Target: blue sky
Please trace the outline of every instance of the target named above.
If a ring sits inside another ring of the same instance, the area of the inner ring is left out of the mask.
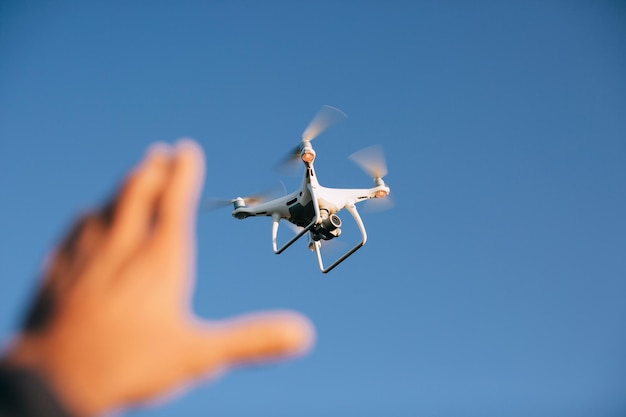
[[[309,315],[319,331],[314,353],[296,362],[240,370],[159,406],[130,411],[128,415],[417,416],[620,416],[625,412],[626,368],[626,217],[626,7],[620,2],[437,2],[433,1],[255,2],[171,2],[9,1],[0,2],[0,289],[0,333],[5,341],[15,328],[44,257],[76,215],[103,202],[150,143],[193,136],[207,152],[206,198],[247,195],[283,181],[290,191],[301,182],[298,176],[280,176],[271,168],[293,146],[316,111],[325,103],[341,108],[349,117],[315,140],[317,176],[325,186],[368,187],[372,182],[346,157],[360,148],[381,143],[386,151],[394,209],[362,214],[370,237],[366,246],[328,275],[322,275],[303,241],[277,257],[271,251],[269,218],[234,220],[229,209],[201,213],[198,223],[199,260],[194,309],[202,317],[219,318],[262,309],[291,308]]]

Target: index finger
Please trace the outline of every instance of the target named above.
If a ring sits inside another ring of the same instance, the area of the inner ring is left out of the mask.
[[[190,139],[182,139],[175,146],[170,175],[162,193],[157,213],[156,235],[169,240],[176,237],[188,237],[195,225],[198,201],[204,179],[204,173],[205,169],[203,152],[200,146],[194,141]]]

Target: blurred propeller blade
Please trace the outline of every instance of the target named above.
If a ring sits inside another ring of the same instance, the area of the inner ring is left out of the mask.
[[[247,206],[252,206],[277,198],[282,195],[286,194],[286,189],[284,184],[281,182],[275,186],[261,192],[242,198]],[[235,202],[238,199],[225,199],[205,198],[201,204],[201,210],[215,210],[229,205]]]
[[[325,130],[339,121],[347,118],[346,114],[340,110],[334,107],[328,105],[324,105],[312,120],[302,134],[302,141],[310,141],[317,137]]]
[[[200,210],[204,211],[207,210],[214,210],[219,209],[228,205],[234,203],[235,199],[225,199],[209,198],[205,198],[200,204]]]
[[[345,252],[346,246],[346,242],[340,238],[334,238],[331,240],[320,240],[321,244],[321,248],[324,254],[328,255],[332,255],[337,254],[340,252]]]
[[[313,118],[302,134],[302,142],[310,141],[317,137],[324,131],[339,121],[347,118],[346,114],[334,107],[328,105],[324,105]],[[294,173],[299,167],[299,161],[302,148],[302,143],[293,149],[275,165],[274,170],[288,174]]]
[[[360,150],[350,155],[349,158],[354,162],[373,178],[381,178],[387,175],[387,168],[382,145],[374,145]]]
[[[280,182],[276,185],[261,192],[245,197],[244,201],[246,205],[253,206],[273,199],[286,194],[286,188],[284,183]]]
[[[294,148],[288,153],[275,165],[274,169],[279,172],[287,174],[294,174],[299,167],[301,148],[300,144]]]
[[[296,235],[302,231],[303,229],[303,227],[298,226],[294,224],[287,220],[285,220],[284,223],[286,223],[289,228],[293,231],[294,235]]]

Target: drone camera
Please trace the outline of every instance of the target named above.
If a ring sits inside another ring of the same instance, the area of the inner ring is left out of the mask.
[[[324,219],[321,224],[322,227],[327,230],[332,231],[339,228],[340,227],[342,223],[340,217],[335,214],[331,214],[331,215]]]
[[[321,222],[316,226],[315,230],[316,240],[322,239],[327,240],[337,237],[342,233],[340,228],[342,224],[341,219],[335,214],[329,214],[327,210],[323,209],[320,212],[321,218]]]

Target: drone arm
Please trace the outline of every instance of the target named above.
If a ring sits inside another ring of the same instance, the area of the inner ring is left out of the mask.
[[[356,222],[359,229],[361,233],[361,239],[359,243],[358,243],[333,263],[326,268],[324,267],[320,248],[321,246],[319,241],[315,243],[315,250],[318,262],[319,267],[322,273],[328,273],[334,268],[364,245],[367,240],[367,234],[362,220],[357,210],[355,205],[351,203],[345,206],[346,210],[350,213]]]

